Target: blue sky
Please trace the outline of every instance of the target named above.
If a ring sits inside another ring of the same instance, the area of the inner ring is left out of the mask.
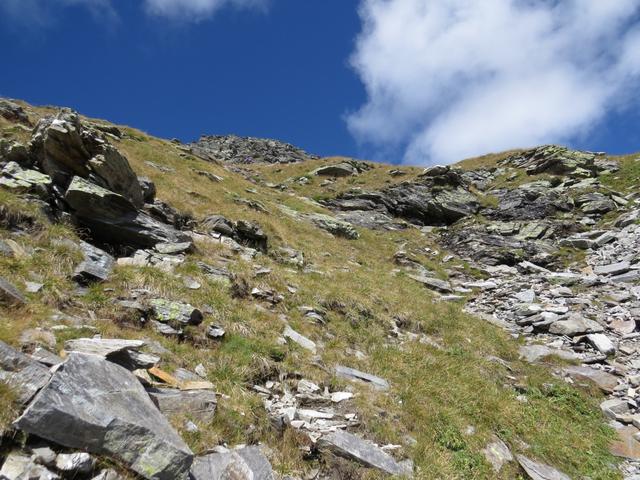
[[[249,135],[282,139],[321,155],[337,154],[415,164],[446,162],[507,148],[555,142],[588,149],[622,153],[640,150],[640,136],[637,91],[640,68],[639,0],[577,0],[520,2],[516,0],[201,0],[0,0],[0,42],[4,74],[0,78],[0,95],[24,99],[32,103],[70,106],[85,114],[136,127],[155,135],[189,141],[204,133]]]

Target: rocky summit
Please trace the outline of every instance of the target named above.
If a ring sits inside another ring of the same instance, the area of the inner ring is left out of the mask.
[[[207,136],[188,144],[151,137],[135,129],[92,119],[66,108],[40,107],[4,98],[0,102],[0,479],[73,479],[316,480],[404,478],[429,479],[640,479],[640,155],[615,156],[549,145],[467,159],[450,166],[402,167],[341,157],[320,158],[280,141],[230,136]]]

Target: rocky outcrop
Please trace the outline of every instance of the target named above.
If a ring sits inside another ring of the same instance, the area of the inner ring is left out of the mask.
[[[48,384],[40,391],[15,424],[16,428],[66,447],[85,449],[91,452],[116,458],[144,478],[162,480],[187,479],[193,458],[193,454],[152,402],[135,376],[126,369],[96,356],[73,353],[55,373]]]
[[[0,98],[0,116],[5,119],[12,122],[19,123],[26,126],[31,126],[31,123],[27,114],[23,108],[18,104],[7,99]]]
[[[196,142],[189,144],[189,149],[192,153],[208,160],[236,164],[271,163],[271,164],[300,162],[319,158],[292,145],[275,140],[231,135],[222,136],[216,135],[212,136],[203,136]]]
[[[374,211],[393,217],[399,217],[417,225],[449,225],[464,217],[475,214],[480,206],[477,197],[469,191],[459,171],[446,167],[435,170],[429,169],[415,181],[400,183],[375,192],[352,191],[343,194],[334,199],[323,202],[330,208],[339,211],[361,212]]]
[[[554,145],[546,145],[514,154],[504,162],[514,166],[525,170],[528,175],[534,175],[542,173],[546,173],[556,175],[567,175],[581,177],[596,176],[598,172],[605,169],[595,161],[599,158],[603,158],[604,154],[600,153],[586,152],[574,150],[565,147]]]
[[[345,160],[341,162],[320,167],[312,171],[311,174],[314,175],[329,177],[344,177],[357,175],[372,168],[371,165],[365,162],[354,160]]]

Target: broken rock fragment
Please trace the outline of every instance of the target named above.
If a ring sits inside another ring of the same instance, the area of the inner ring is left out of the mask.
[[[275,478],[271,465],[258,446],[251,446],[240,449],[226,452],[208,454],[194,459],[191,475],[193,480],[274,480]]]
[[[27,403],[40,389],[46,385],[49,380],[51,375],[49,369],[33,359],[0,341],[0,380],[8,385],[14,392],[17,396],[17,400],[23,404]]]
[[[337,375],[351,380],[357,380],[365,382],[371,384],[375,389],[380,390],[389,390],[389,383],[385,380],[381,378],[374,375],[370,374],[348,367],[338,365],[334,368]]]
[[[318,447],[329,451],[336,455],[355,461],[367,467],[375,468],[391,475],[395,475],[412,476],[412,468],[409,464],[404,462],[400,463],[381,449],[372,443],[364,440],[352,434],[342,430],[336,430],[336,431],[322,437],[318,442]]]

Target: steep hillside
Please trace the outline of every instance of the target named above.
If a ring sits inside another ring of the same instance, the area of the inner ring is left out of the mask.
[[[156,138],[134,129],[80,116],[70,111],[2,100],[0,107],[0,416],[2,478],[98,478],[369,479],[400,475],[422,478],[620,478],[640,473],[635,396],[640,381],[635,320],[640,312],[638,211],[635,206],[640,174],[638,156],[612,157],[550,146],[468,160],[455,167],[412,168],[339,158],[319,158],[280,142],[234,137],[206,137],[190,145]]]

